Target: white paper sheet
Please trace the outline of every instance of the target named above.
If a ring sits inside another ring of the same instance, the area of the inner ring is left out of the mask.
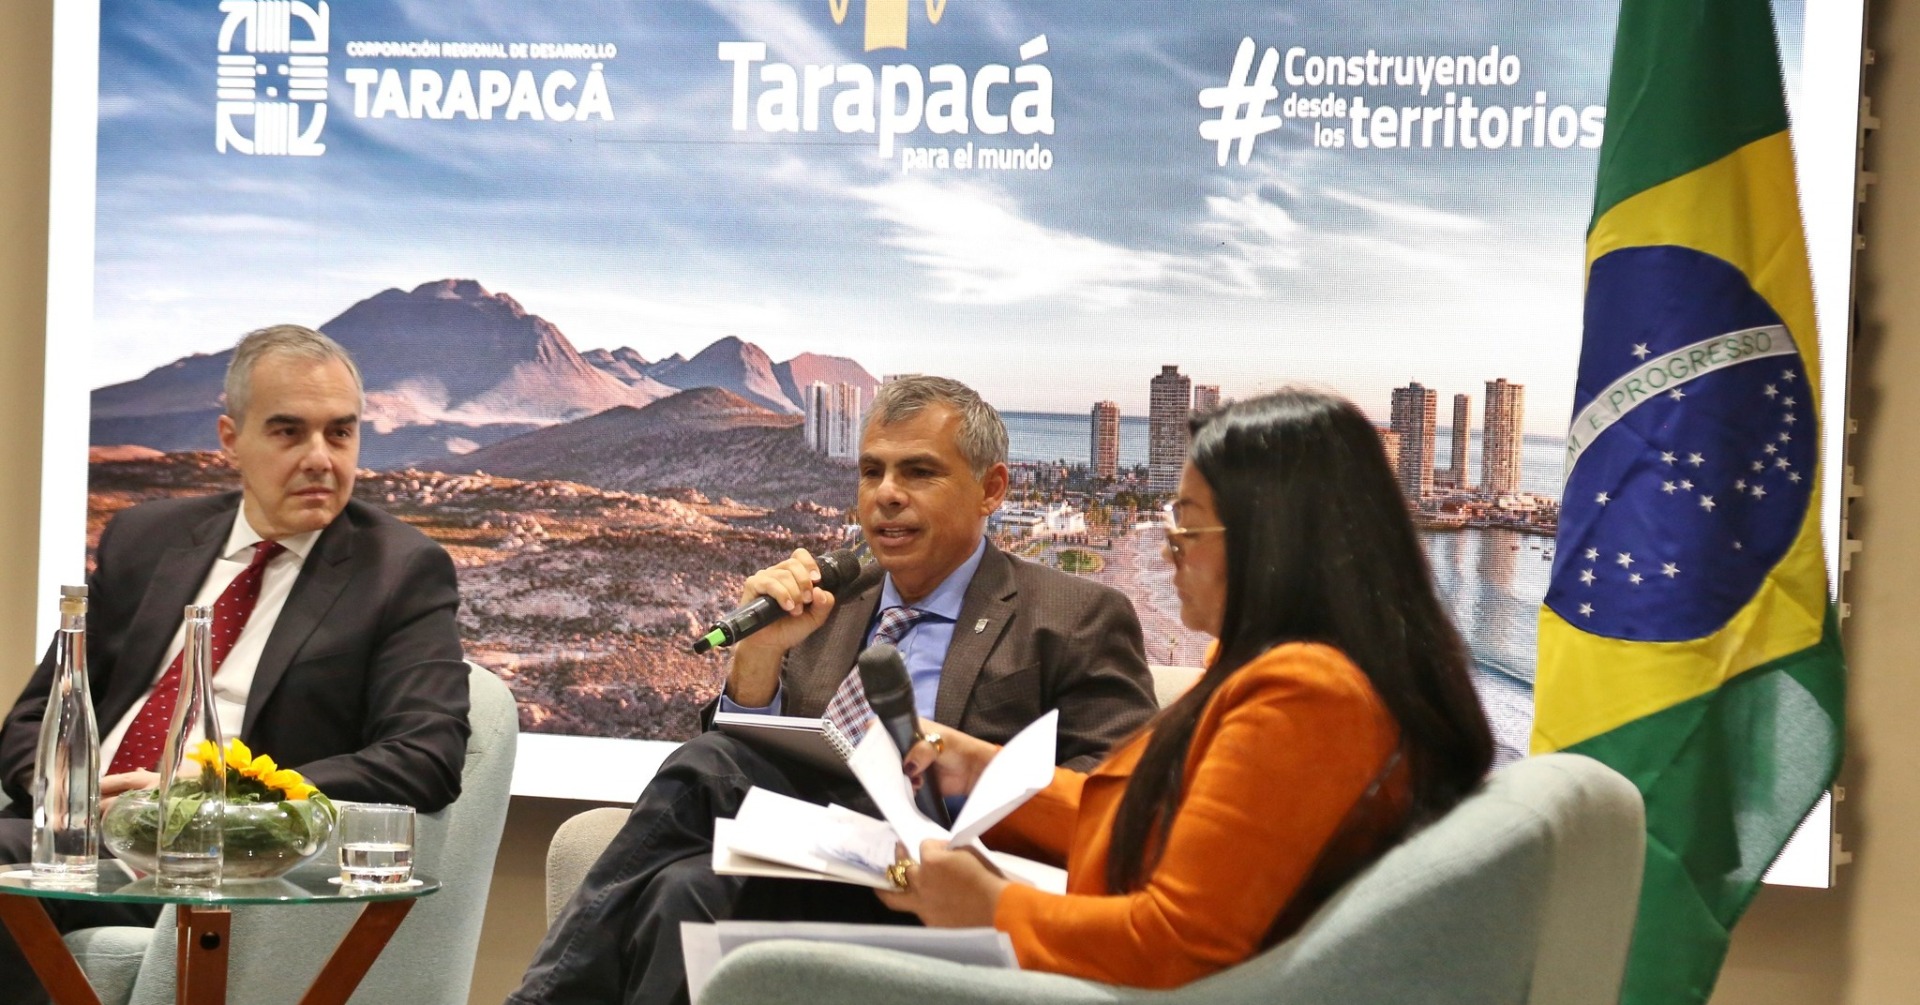
[[[767,874],[749,862],[734,861],[742,856],[876,888],[886,888],[885,868],[894,860],[894,832],[886,823],[841,807],[827,807],[788,797],[766,789],[757,788],[750,790],[733,820],[716,820],[714,865],[717,872]]]
[[[954,825],[951,841],[956,846],[969,844],[1053,781],[1055,763],[1058,711],[1054,709],[1030,724],[1008,742],[983,770]]]
[[[920,813],[914,802],[912,785],[902,770],[900,752],[884,729],[870,727],[847,763],[915,863],[920,860],[920,844],[926,840],[949,840],[949,832]]]
[[[1058,712],[1049,712],[1017,734],[982,772],[952,833],[924,816],[914,803],[912,785],[901,770],[899,752],[884,730],[870,728],[847,763],[885,818],[878,821],[841,806],[821,806],[759,788],[750,790],[733,820],[717,820],[712,864],[716,873],[838,880],[881,889],[890,887],[884,872],[894,859],[896,842],[918,863],[922,841],[938,840],[950,847],[972,847],[985,855],[991,867],[1008,878],[1051,892],[1065,892],[1064,870],[987,850],[978,837],[1053,781]]]
[[[1055,756],[1058,710],[1042,715],[1009,741],[983,770],[951,832],[925,817],[914,803],[912,786],[901,770],[900,753],[884,729],[869,729],[849,760],[849,767],[899,836],[914,861],[919,862],[921,841],[937,839],[956,847],[977,843],[978,837],[1052,782]]]

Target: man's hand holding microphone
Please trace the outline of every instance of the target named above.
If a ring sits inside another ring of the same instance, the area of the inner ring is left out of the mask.
[[[726,686],[727,698],[744,708],[766,707],[778,691],[780,664],[786,652],[816,630],[834,610],[834,593],[857,581],[872,557],[864,546],[816,556],[804,549],[796,549],[789,558],[751,575],[743,584],[739,606],[712,626],[693,645],[693,651],[700,654],[716,646],[734,646],[734,658]]]

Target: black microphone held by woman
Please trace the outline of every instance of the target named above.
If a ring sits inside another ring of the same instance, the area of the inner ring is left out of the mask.
[[[859,655],[857,662],[858,673],[869,705],[903,757],[918,739],[917,720],[911,682],[901,655],[893,645],[882,642],[870,646]],[[951,821],[936,785],[929,779],[915,790],[915,802],[923,814],[942,827],[951,827]]]

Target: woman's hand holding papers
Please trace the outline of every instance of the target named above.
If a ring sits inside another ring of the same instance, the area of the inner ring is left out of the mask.
[[[880,898],[891,910],[915,913],[929,927],[992,927],[1000,896],[1009,881],[993,873],[972,850],[950,850],[940,840],[928,840],[921,844],[921,863],[905,868],[906,888],[900,891],[877,891]],[[896,851],[902,860],[907,859],[905,848]]]
[[[917,789],[930,768],[943,798],[970,795],[981,773],[1002,748],[921,717],[919,723],[920,740],[914,744],[903,759],[903,767]],[[942,742],[937,750],[926,738],[937,734]]]

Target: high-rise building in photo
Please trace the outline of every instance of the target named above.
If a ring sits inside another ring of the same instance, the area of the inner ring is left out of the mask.
[[[1150,380],[1149,423],[1149,491],[1169,493],[1177,490],[1181,470],[1186,458],[1190,436],[1188,423],[1193,401],[1191,378],[1180,373],[1177,365],[1163,365],[1160,374]]]
[[[807,388],[803,432],[808,448],[831,458],[852,460],[858,458],[864,402],[860,386],[848,383],[827,384],[816,380]]]
[[[1375,427],[1380,438],[1383,449],[1390,465],[1397,473],[1401,439],[1398,433],[1389,428],[1381,427]]]
[[[1468,475],[1468,452],[1470,440],[1471,416],[1471,400],[1468,394],[1456,394],[1453,399],[1453,412],[1450,442],[1450,487],[1456,490],[1464,491],[1471,488],[1472,483]]]
[[[1392,390],[1390,428],[1400,436],[1396,473],[1408,500],[1416,503],[1432,494],[1437,410],[1437,392],[1413,381],[1408,386]]]
[[[1485,382],[1486,397],[1482,441],[1482,468],[1481,491],[1490,495],[1511,495],[1521,491],[1521,475],[1523,440],[1524,387],[1501,379]]]
[[[1194,385],[1192,389],[1192,411],[1194,415],[1199,416],[1206,415],[1220,408],[1220,389],[1218,385]]]
[[[1092,406],[1091,417],[1090,467],[1095,478],[1112,479],[1117,477],[1119,461],[1120,410],[1117,403],[1110,401],[1099,401]]]

